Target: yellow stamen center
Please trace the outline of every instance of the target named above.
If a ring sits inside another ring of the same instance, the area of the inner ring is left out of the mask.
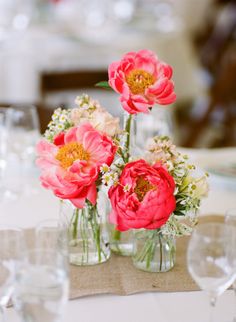
[[[154,76],[151,74],[143,70],[140,70],[136,69],[138,70],[132,70],[126,77],[126,81],[132,93],[136,95],[137,94],[144,94],[146,88],[150,87],[149,86],[154,84],[155,80]]]
[[[144,198],[147,192],[154,189],[155,187],[142,177],[141,177],[137,179],[135,188],[134,189],[135,194],[136,192],[137,197],[140,202],[143,201]]]
[[[83,145],[76,142],[71,142],[73,143],[69,143],[60,148],[56,156],[56,159],[60,161],[62,167],[66,169],[72,165],[74,161],[79,160],[83,160],[88,161],[90,157],[90,154],[84,150]]]

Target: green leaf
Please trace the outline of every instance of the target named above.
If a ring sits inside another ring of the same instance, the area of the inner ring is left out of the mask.
[[[100,87],[106,89],[111,89],[111,88],[108,82],[106,81],[102,81],[95,84],[96,87]]]
[[[184,216],[186,215],[182,212],[178,210],[175,210],[174,213],[174,215],[179,216]]]

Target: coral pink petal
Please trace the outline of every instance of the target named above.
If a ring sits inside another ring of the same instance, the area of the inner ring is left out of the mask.
[[[80,124],[82,125],[76,128],[76,141],[81,142],[83,144],[85,134],[91,131],[91,132],[95,131],[95,130],[90,123],[82,123],[84,124]]]
[[[162,64],[162,71],[165,77],[167,77],[169,79],[171,78],[173,74],[173,70],[171,66],[167,64],[163,63]]]
[[[162,94],[162,93],[165,89],[169,81],[167,78],[164,78],[160,79],[151,86],[148,89],[147,87],[145,94],[147,95],[151,95],[149,94],[157,96]]]
[[[173,93],[171,95],[166,98],[161,99],[157,99],[157,103],[161,104],[162,105],[166,105],[174,103],[176,100],[176,95],[177,94]]]
[[[113,209],[109,215],[109,222],[113,224],[117,224],[117,216],[115,211]]]
[[[97,196],[97,191],[95,183],[93,184],[89,187],[87,195],[87,199],[94,205],[96,204]]]
[[[64,138],[65,144],[71,143],[72,142],[76,142],[77,140],[76,136],[77,130],[77,129],[78,128],[74,127],[70,129],[69,129],[67,133],[66,133]]]
[[[36,148],[36,152],[38,155],[47,154],[51,154],[55,155],[57,153],[58,149],[54,144],[47,142],[49,141],[44,140],[41,140],[37,143]]]
[[[78,198],[80,197],[71,199],[70,200],[74,206],[81,209],[84,208],[85,204],[85,199],[87,198]]]
[[[169,81],[168,82],[167,84],[166,82],[166,86],[162,93],[158,96],[158,99],[165,98],[166,98],[172,94],[174,89],[174,85],[173,82]]]

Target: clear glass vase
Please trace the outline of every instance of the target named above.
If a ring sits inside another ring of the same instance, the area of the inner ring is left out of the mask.
[[[176,246],[175,236],[170,236],[164,235],[158,230],[143,230],[135,233],[134,244],[134,248],[133,263],[135,267],[141,270],[151,272],[166,272],[173,268],[175,264]]]
[[[69,260],[71,264],[82,266],[83,265],[93,265],[105,262],[109,259],[110,255],[109,238],[108,229],[106,221],[106,214],[102,214],[102,207],[99,207],[98,203],[94,206],[89,202],[87,201],[84,208],[80,209],[75,207],[68,201],[61,201],[60,212],[60,219],[67,228],[68,240]]]

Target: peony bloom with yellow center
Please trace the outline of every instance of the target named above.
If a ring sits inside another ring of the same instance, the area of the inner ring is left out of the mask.
[[[130,114],[136,114],[141,112],[148,113],[150,107],[152,107],[156,104],[165,105],[173,103],[176,99],[176,96],[174,92],[174,84],[171,79],[172,75],[172,68],[167,64],[159,60],[153,51],[145,50],[141,50],[137,52],[130,52],[123,56],[122,61],[113,62],[109,67],[109,84],[115,91],[121,95],[120,100],[123,108]]]
[[[110,188],[108,193],[111,202],[112,210],[109,217],[111,222],[116,225],[116,229],[123,231],[131,229],[138,229],[142,228],[149,229],[156,229],[161,227],[166,223],[170,216],[174,211],[176,206],[176,202],[174,194],[175,187],[175,183],[173,178],[160,164],[150,165],[144,160],[140,159],[126,164],[121,174],[117,185]]]
[[[83,208],[87,198],[94,205],[97,199],[97,193],[96,182],[100,171],[100,167],[105,164],[110,166],[114,158],[117,149],[112,140],[107,136],[97,131],[89,123],[85,123],[79,126],[71,128],[67,132],[62,132],[55,137],[53,143],[43,140],[38,143],[37,148],[37,152],[38,156],[37,163],[42,172],[40,177],[42,185],[46,188],[51,189],[56,196],[62,199],[69,199],[77,208]]]

